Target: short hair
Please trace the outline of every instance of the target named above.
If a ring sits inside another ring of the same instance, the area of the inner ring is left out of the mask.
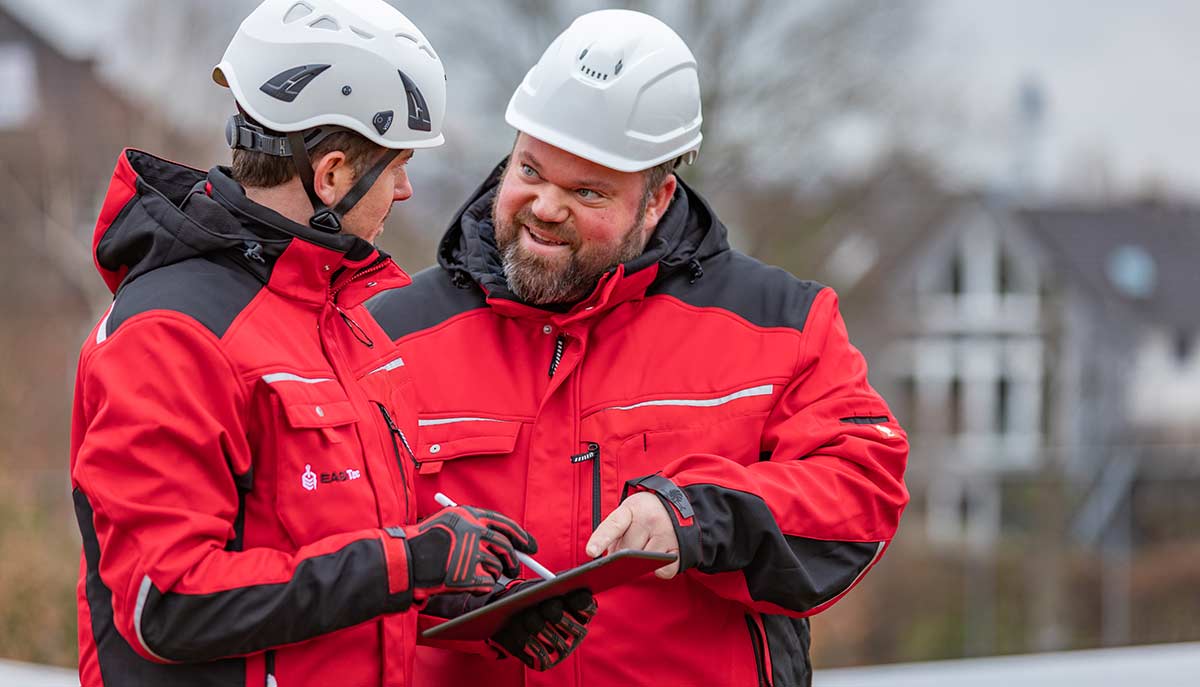
[[[232,155],[232,178],[244,187],[269,188],[286,183],[297,175],[293,158],[270,155],[262,152],[243,149],[234,149]],[[355,132],[344,130],[329,135],[310,150],[309,154],[314,162],[323,155],[336,151],[344,152],[356,178],[367,171],[384,148]]]
[[[675,158],[643,171],[644,177],[644,188],[643,197],[641,201],[639,214],[644,213],[652,197],[662,185],[668,177],[673,174],[682,158]]]

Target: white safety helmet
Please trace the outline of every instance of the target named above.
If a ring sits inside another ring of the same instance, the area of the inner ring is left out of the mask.
[[[446,102],[446,79],[443,64],[424,35],[406,16],[382,0],[265,0],[242,22],[212,76],[217,83],[228,86],[242,109],[259,124],[279,132],[295,132],[329,124],[350,129],[381,146],[394,149],[428,148],[441,145]]]
[[[691,163],[701,145],[701,100],[696,60],[688,47],[670,27],[652,16],[630,10],[602,10],[582,15],[554,40],[514,93],[506,110],[506,121],[513,127],[537,139],[595,163],[623,172],[641,171],[680,157]]]
[[[368,189],[399,150],[436,147],[444,143],[442,132],[446,106],[446,79],[442,62],[424,35],[410,20],[383,0],[265,0],[242,22],[212,76],[215,82],[230,89],[243,115],[234,115],[225,129],[230,146],[293,159],[315,209],[311,225],[327,231],[339,231],[341,218]],[[314,194],[309,150],[331,133],[348,129],[391,151],[335,208],[326,208]]]

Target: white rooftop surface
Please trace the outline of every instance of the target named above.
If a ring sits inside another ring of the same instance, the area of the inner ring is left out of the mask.
[[[814,673],[814,687],[1010,687],[1014,685],[1029,687],[1080,685],[1095,687],[1142,684],[1158,687],[1194,687],[1200,684],[1200,642],[1107,649],[904,664],[857,668],[819,670]]]
[[[871,667],[817,670],[813,687],[986,687],[1086,685],[1090,687],[1120,686],[1142,684],[1158,687],[1194,687],[1200,678],[1200,642],[1110,649],[903,664]],[[78,687],[77,671],[3,660],[0,659],[0,687]]]
[[[23,663],[0,659],[0,687],[78,687],[79,683],[78,671],[74,670]]]

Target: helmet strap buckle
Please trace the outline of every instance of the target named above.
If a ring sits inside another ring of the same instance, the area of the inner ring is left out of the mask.
[[[291,156],[291,149],[288,137],[274,135],[267,133],[264,128],[251,122],[243,115],[239,113],[231,116],[226,125],[225,134],[227,142],[232,150],[240,149],[264,153],[272,156],[283,157]]]
[[[309,223],[313,228],[329,233],[339,233],[342,227],[340,219],[331,209],[322,209],[317,212],[310,218]]]

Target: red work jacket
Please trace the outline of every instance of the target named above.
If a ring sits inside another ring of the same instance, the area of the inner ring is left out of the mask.
[[[830,606],[859,581],[887,548],[909,496],[902,481],[908,442],[882,398],[868,385],[866,361],[848,340],[833,291],[730,250],[724,228],[701,198],[682,184],[643,255],[605,275],[590,297],[561,312],[520,303],[507,287],[496,252],[489,213],[497,177],[494,173],[456,220],[439,250],[439,266],[415,276],[413,286],[375,296],[367,307],[398,345],[413,374],[418,416],[415,449],[417,508],[421,515],[437,510],[432,496],[440,490],[458,502],[498,509],[516,517],[539,539],[539,561],[556,571],[584,563],[587,538],[630,489],[655,491],[674,516],[685,571],[668,582],[650,576],[599,595],[600,610],[579,650],[560,666],[541,674],[487,655],[418,647],[418,685],[570,686],[681,685],[801,685],[809,681],[807,616]]]
[[[116,298],[82,347],[75,394],[70,477],[84,545],[78,594],[81,683],[85,686],[399,686],[410,685],[416,613],[403,613],[412,603],[405,545],[383,528],[413,522],[411,459],[402,459],[400,427],[409,423],[410,382],[401,355],[361,305],[369,295],[410,281],[389,258],[355,237],[323,234],[248,201],[239,185],[219,168],[207,174],[130,150],[121,155],[95,232],[96,265]]]

